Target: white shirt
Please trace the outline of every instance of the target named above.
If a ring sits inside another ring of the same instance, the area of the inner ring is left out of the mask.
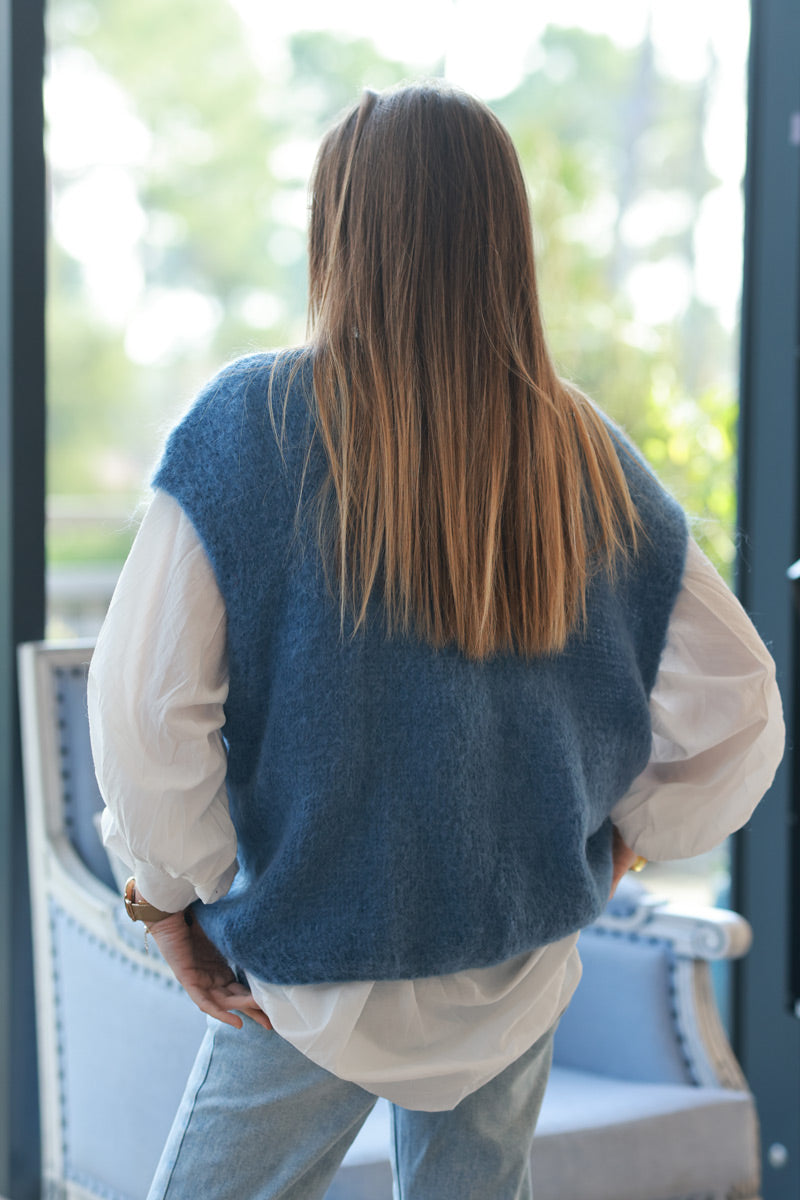
[[[106,804],[102,825],[105,846],[123,861],[149,902],[176,912],[198,897],[209,904],[226,893],[236,873],[236,836],[229,815],[222,727],[228,686],[225,607],[209,561],[191,523],[173,498],[157,491],[118,582],[92,661],[89,680],[89,714],[97,778]],[[690,857],[712,848],[745,823],[772,780],[783,751],[784,729],[773,661],[743,609],[692,540],[650,706],[654,738],[650,763],[610,814],[627,845],[651,861]],[[277,986],[248,976],[251,990],[278,1033],[325,1069],[409,1108],[447,1109],[508,1066],[554,1023],[567,1004],[581,976],[576,934],[497,966],[418,980]]]

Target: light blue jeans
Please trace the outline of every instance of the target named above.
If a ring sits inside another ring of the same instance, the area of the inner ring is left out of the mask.
[[[245,1018],[244,1028],[239,1031],[211,1019],[148,1195],[150,1200],[322,1200],[346,1152],[376,1102],[376,1096],[319,1068],[276,1034]],[[531,1200],[530,1148],[551,1063],[553,1033],[552,1029],[506,1070],[449,1111],[429,1113],[392,1106],[393,1141],[392,1152],[396,1200]]]

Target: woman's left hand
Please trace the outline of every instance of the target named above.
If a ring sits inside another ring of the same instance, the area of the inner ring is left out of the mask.
[[[239,982],[227,962],[190,913],[188,924],[183,912],[178,912],[149,926],[148,930],[176,978],[192,1000],[202,1011],[222,1022],[240,1029],[244,1024],[237,1011],[243,1013],[268,1030],[273,1029],[270,1020],[258,1005],[249,989]]]

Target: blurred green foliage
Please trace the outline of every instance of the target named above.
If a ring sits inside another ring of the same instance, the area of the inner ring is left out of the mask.
[[[439,65],[388,60],[369,42],[320,31],[293,35],[280,66],[267,70],[257,57],[248,32],[227,0],[136,0],[49,0],[49,39],[52,64],[85,88],[99,76],[112,80],[143,137],[136,155],[121,145],[116,169],[124,171],[145,218],[134,249],[141,283],[124,312],[104,303],[87,263],[58,236],[51,238],[48,311],[49,429],[49,490],[53,495],[117,496],[121,512],[136,505],[165,431],[205,377],[236,353],[303,340],[305,303],[305,190],[315,142],[333,118],[367,86],[379,87],[441,70]],[[632,50],[581,30],[550,27],[532,54],[530,70],[515,89],[493,105],[515,139],[530,187],[543,306],[551,344],[560,368],[622,423],[693,517],[698,540],[726,575],[733,558],[736,435],[735,342],[714,311],[692,296],[684,314],[665,324],[643,328],[624,286],[632,269],[670,257],[683,263],[691,279],[694,261],[693,229],[703,199],[714,183],[702,149],[709,80],[689,84],[660,74],[649,42]],[[131,538],[123,523],[92,529],[59,521],[47,545],[51,563],[122,559]],[[630,243],[625,219],[655,193],[682,196],[686,219]],[[55,217],[72,190],[92,179],[93,163],[64,165],[55,160],[51,169]],[[167,326],[187,296],[185,322],[155,344],[147,325]],[[54,130],[59,123],[56,89],[49,117]],[[202,301],[205,324],[190,301]]]

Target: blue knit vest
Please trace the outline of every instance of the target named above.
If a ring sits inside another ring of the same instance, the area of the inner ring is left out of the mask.
[[[608,896],[612,868],[610,811],[648,761],[652,741],[648,705],[683,569],[687,536],[683,514],[637,457],[624,451],[619,456],[645,529],[640,554],[612,588],[601,574],[589,584],[587,628],[557,656],[527,659],[508,653],[477,663],[453,647],[437,650],[413,636],[386,636],[379,607],[358,636],[341,635],[338,605],[328,590],[317,547],[296,519],[301,477],[310,496],[326,468],[313,428],[310,363],[304,360],[289,387],[283,438],[277,439],[267,403],[271,371],[278,426],[296,354],[251,356],[227,367],[206,387],[170,438],[153,483],[176,498],[192,521],[210,558],[227,609],[230,688],[225,710],[230,808],[238,839],[239,872],[227,898],[196,908],[203,927],[231,962],[270,982],[285,984],[420,977],[488,966],[567,935],[596,919]]]

